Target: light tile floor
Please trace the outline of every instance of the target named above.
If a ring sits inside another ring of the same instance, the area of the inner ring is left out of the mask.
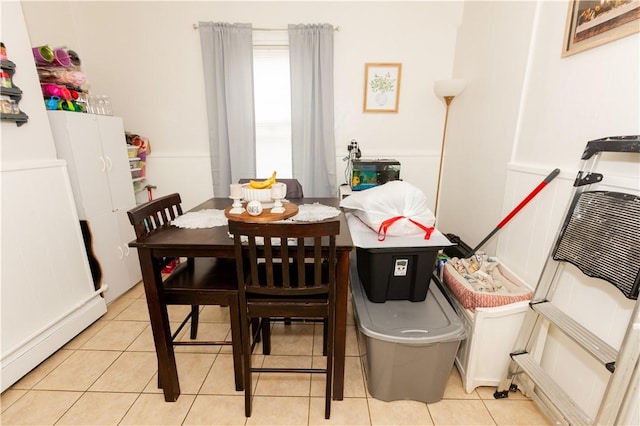
[[[385,402],[375,399],[368,393],[358,351],[356,332],[351,312],[347,337],[344,401],[333,401],[330,421],[324,419],[323,377],[307,375],[254,374],[255,392],[252,417],[245,419],[243,393],[235,391],[230,347],[176,347],[176,355],[182,394],[175,403],[166,403],[157,387],[156,360],[143,289],[140,284],[109,306],[107,314],[46,360],[1,395],[0,424],[5,425],[545,425],[551,424],[530,400],[517,393],[504,400],[495,400],[492,395],[495,388],[481,387],[468,394],[464,393],[459,373],[453,367],[442,401],[428,404],[414,401]],[[256,355],[254,363],[276,366],[285,361],[307,366],[325,361],[320,356],[322,331],[319,325],[295,323],[289,326],[274,324],[272,356]],[[205,306],[202,311],[199,339],[220,339],[229,333],[227,309]],[[171,307],[169,320],[179,322],[189,307]]]

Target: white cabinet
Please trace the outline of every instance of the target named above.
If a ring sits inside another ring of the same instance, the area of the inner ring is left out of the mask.
[[[528,301],[524,301],[497,307],[469,309],[465,309],[444,283],[441,287],[445,290],[454,309],[462,321],[468,338],[462,341],[455,359],[455,363],[461,375],[465,392],[470,393],[478,386],[497,386],[500,382],[510,360],[509,354],[513,349],[516,338],[528,309]]]
[[[49,118],[57,151],[58,158],[66,160],[79,219],[88,221],[92,236],[93,249],[102,271],[102,285],[109,285],[104,295],[107,302],[112,301],[140,281],[141,275],[136,250],[128,248],[128,243],[135,238],[132,226],[127,222],[126,211],[136,206],[122,119],[116,117],[60,111],[48,111]]]

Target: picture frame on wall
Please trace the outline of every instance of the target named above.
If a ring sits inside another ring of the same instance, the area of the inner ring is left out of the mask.
[[[365,63],[364,100],[363,112],[388,113],[397,113],[399,106],[399,96],[400,92],[402,63]]]
[[[640,0],[570,0],[565,31],[564,44],[561,57],[569,56],[613,41],[640,31]]]

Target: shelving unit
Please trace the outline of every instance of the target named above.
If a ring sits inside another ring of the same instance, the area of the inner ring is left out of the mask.
[[[130,132],[126,132],[127,149],[130,163],[130,173],[137,206],[143,204],[152,199],[152,190],[156,187],[149,184],[147,179],[146,166],[147,154],[150,154],[150,142],[146,137]]]
[[[146,183],[145,185],[146,179],[144,167],[139,167],[139,162],[143,160],[138,156],[134,157],[129,157],[131,178],[133,185],[134,192],[137,204],[139,204],[139,194],[146,192],[147,188]]]
[[[0,87],[0,95],[8,97],[18,104],[22,97],[22,90],[13,84],[13,75],[14,75],[16,66],[12,61],[6,60],[0,61],[0,65],[2,72],[7,72],[9,75],[12,87],[9,88],[5,87]],[[28,121],[28,117],[24,112],[20,111],[17,113],[11,113],[1,112],[0,117],[2,120],[15,122],[17,126],[21,126]]]

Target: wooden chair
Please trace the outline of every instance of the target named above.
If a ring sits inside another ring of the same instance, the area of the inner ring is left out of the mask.
[[[332,394],[333,354],[334,338],[336,270],[336,237],[341,229],[338,221],[303,223],[248,223],[229,220],[229,230],[234,236],[242,331],[245,402],[245,415],[251,417],[251,385],[253,372],[321,373],[326,375],[325,418],[329,419]],[[327,320],[327,356],[326,368],[252,368],[251,363],[251,336],[248,329],[252,319],[272,317],[322,318]],[[242,244],[244,237],[248,241]]]
[[[188,258],[186,263],[179,264],[163,282],[163,299],[167,305],[191,305],[191,311],[172,335],[173,345],[231,345],[233,354],[236,390],[243,391],[239,303],[235,259],[197,258]],[[148,202],[128,211],[129,220],[133,226],[138,240],[142,240],[159,228],[169,226],[172,220],[183,214],[180,195],[175,193]],[[177,336],[189,320],[191,321],[190,339],[194,340],[197,336],[200,305],[216,305],[229,307],[231,331],[231,341],[175,341]],[[172,258],[156,259],[155,272],[158,276],[157,282],[163,281],[160,275],[163,267],[170,262]]]
[[[287,185],[287,192],[284,198],[291,199],[299,199],[304,198],[304,193],[302,184],[300,183],[298,179],[290,178],[277,179],[277,181]],[[266,320],[262,323],[264,340],[263,347],[263,354],[268,355],[270,351],[268,335],[270,321]],[[299,320],[298,319],[286,318],[271,318],[272,320],[283,321],[287,325],[291,325],[293,321]],[[242,184],[247,183],[251,180],[247,178],[242,178],[237,182]],[[259,341],[261,335],[255,335],[256,339]],[[264,180],[257,178],[253,180]],[[326,344],[324,354],[326,355]]]

